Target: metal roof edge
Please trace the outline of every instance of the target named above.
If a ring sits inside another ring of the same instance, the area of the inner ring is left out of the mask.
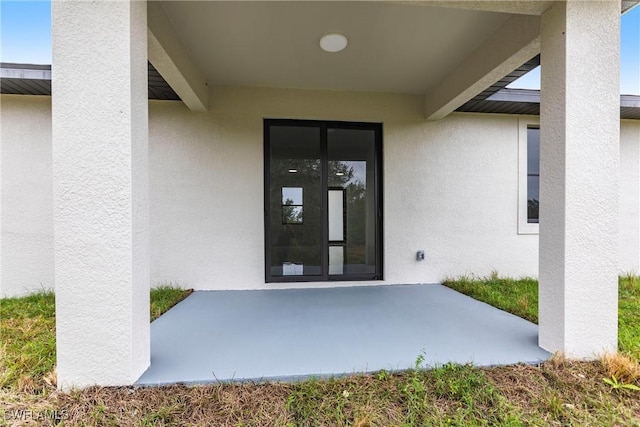
[[[51,95],[51,65],[29,64],[24,64],[4,62],[0,64],[0,93],[5,94],[28,95]],[[181,100],[175,92],[153,66],[149,61],[148,64],[148,99],[171,100]]]

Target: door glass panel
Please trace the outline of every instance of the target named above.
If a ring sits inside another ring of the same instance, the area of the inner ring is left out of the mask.
[[[329,275],[340,275],[344,274],[344,249],[345,249],[343,245],[333,245],[329,247]]]
[[[329,128],[327,136],[329,204],[329,274],[376,274],[376,208],[375,185],[375,142],[376,138],[374,130]],[[338,193],[343,193],[342,202],[337,202]],[[342,239],[332,239],[332,237],[340,237],[339,228],[343,232]]]
[[[345,189],[329,189],[328,194],[328,207],[329,213],[328,217],[329,223],[329,241],[335,243],[340,243],[344,242],[344,213],[345,215],[344,203]]]
[[[271,251],[271,276],[313,276],[322,274],[322,193],[321,170],[320,127],[307,126],[271,126],[269,130],[270,143],[269,180]]]

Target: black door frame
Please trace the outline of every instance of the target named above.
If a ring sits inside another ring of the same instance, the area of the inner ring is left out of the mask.
[[[287,119],[264,119],[263,127],[264,139],[264,151],[263,155],[264,165],[264,229],[265,279],[265,283],[333,281],[352,281],[383,280],[383,197],[382,134],[383,130],[382,123],[307,120]],[[271,276],[271,265],[270,170],[270,131],[271,126],[295,126],[320,128],[321,159],[322,211],[322,249],[321,276]],[[374,274],[357,274],[329,275],[328,194],[328,156],[327,139],[328,129],[352,129],[373,130],[375,134],[374,163],[374,203],[376,211],[376,268]]]

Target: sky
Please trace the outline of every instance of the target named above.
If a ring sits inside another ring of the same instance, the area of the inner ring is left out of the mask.
[[[49,1],[2,1],[0,3],[0,62],[28,63],[33,64],[51,64],[51,14]],[[636,6],[621,17],[621,74],[620,81],[622,94],[629,94],[640,95],[640,6]],[[540,89],[540,71],[539,67],[509,85],[509,88]]]
[[[620,78],[621,94],[625,94],[640,95],[640,6],[636,6],[621,17],[621,74]],[[506,87],[510,88],[535,89],[540,89],[540,66],[513,82]]]

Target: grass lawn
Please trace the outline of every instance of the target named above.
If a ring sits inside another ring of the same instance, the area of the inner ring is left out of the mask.
[[[619,425],[640,426],[640,391],[633,390],[633,386],[640,386],[639,348],[640,332],[640,280],[630,277],[620,280],[620,344],[625,354],[593,362],[568,361],[558,356],[540,366],[514,366],[479,369],[470,366],[446,365],[428,371],[421,369],[423,359],[417,354],[415,369],[399,373],[382,372],[328,380],[312,380],[296,383],[253,383],[141,388],[127,387],[96,387],[62,394],[55,390],[55,339],[54,296],[50,293],[42,293],[23,298],[0,300],[2,349],[0,364],[0,425],[131,425],[150,426],[173,425],[230,426],[464,426]],[[533,321],[537,320],[537,283],[531,279],[516,280],[493,277],[485,279],[462,279],[446,282],[448,286]],[[154,319],[187,295],[184,290],[164,288],[151,293],[151,315]]]
[[[0,335],[2,342],[0,349],[0,388],[15,388],[22,391],[34,392],[39,391],[55,382],[54,368],[55,364],[55,298],[52,291],[35,293],[26,297],[0,299]],[[150,297],[150,318],[154,320],[192,292],[169,286],[162,286],[152,290]]]
[[[538,280],[528,278],[520,279],[502,278],[494,276],[479,279],[464,277],[443,282],[445,285],[474,298],[538,324]],[[640,278],[629,275],[619,278],[619,349],[626,354],[640,361]]]

